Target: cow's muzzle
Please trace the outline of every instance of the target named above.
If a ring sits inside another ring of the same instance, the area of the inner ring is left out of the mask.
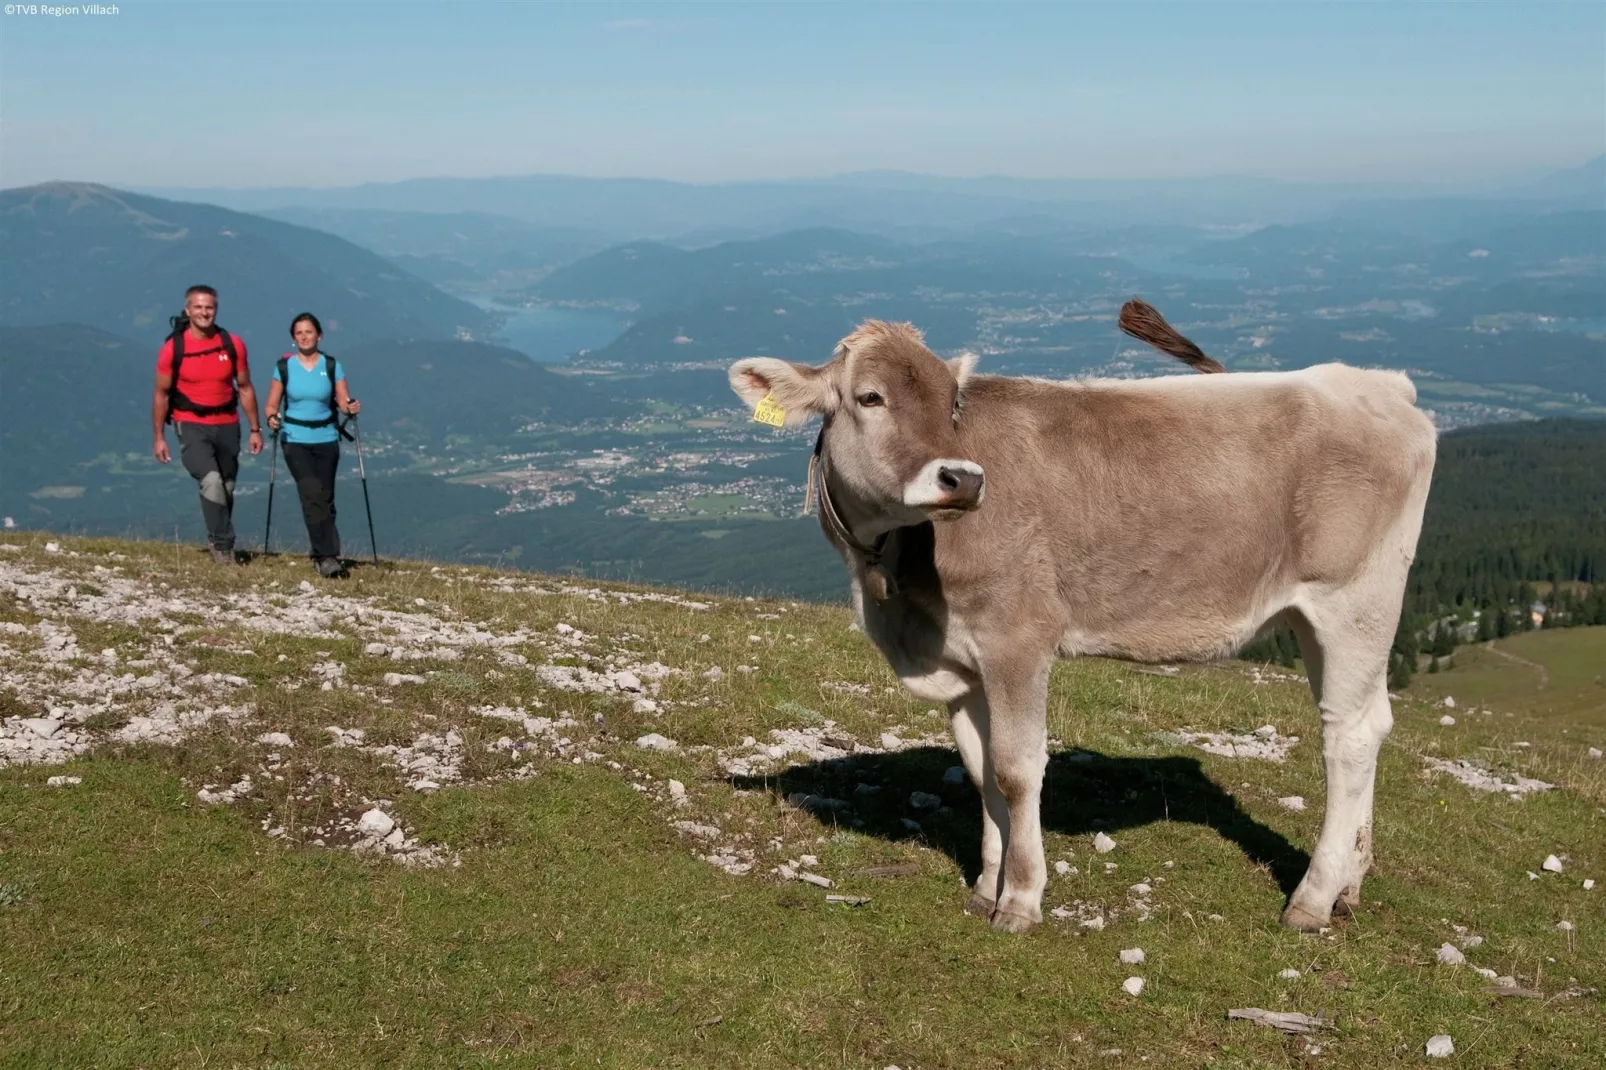
[[[985,491],[985,477],[982,468],[973,462],[949,459],[940,459],[928,463],[905,488],[904,503],[924,510],[934,519],[945,520],[954,519],[981,506]]]

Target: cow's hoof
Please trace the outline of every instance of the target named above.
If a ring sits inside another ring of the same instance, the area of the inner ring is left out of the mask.
[[[997,931],[1012,933],[1025,933],[1036,927],[1040,922],[1040,918],[1034,918],[1025,914],[1000,909],[993,914],[991,921],[992,928]]]
[[[996,904],[995,900],[988,898],[978,892],[971,895],[964,907],[965,913],[987,919],[992,919],[996,911]]]
[[[1359,889],[1352,886],[1341,891],[1337,900],[1334,905],[1333,914],[1338,917],[1352,917],[1357,913],[1360,905],[1360,898]]]
[[[1281,919],[1283,925],[1294,930],[1304,932],[1316,932],[1330,924],[1330,916],[1316,913],[1296,904],[1291,904],[1284,912]]]

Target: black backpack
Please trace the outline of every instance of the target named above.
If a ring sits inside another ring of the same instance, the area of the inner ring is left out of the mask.
[[[172,378],[166,422],[172,423],[172,415],[175,409],[199,416],[212,416],[238,412],[239,396],[237,384],[238,354],[232,336],[224,328],[216,327],[220,342],[230,361],[230,400],[220,405],[200,405],[180,392],[179,387],[181,365],[184,358],[184,339],[191,321],[183,314],[169,318],[172,331],[169,337],[173,347]]]
[[[288,369],[289,355],[282,355],[277,364],[275,375],[284,389],[284,396],[281,402],[280,420],[284,423],[311,428],[325,427],[333,424],[341,437],[354,442],[354,438],[339,419],[341,415],[335,395],[336,373],[336,360],[325,352],[324,357],[326,374],[330,384],[329,406],[331,415],[316,421],[301,420],[288,416],[287,411],[289,402],[288,393]]]

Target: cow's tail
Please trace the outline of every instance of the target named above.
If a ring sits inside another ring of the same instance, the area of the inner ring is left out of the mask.
[[[1132,298],[1121,308],[1117,324],[1123,332],[1180,360],[1200,373],[1218,373],[1227,371],[1224,366],[1200,350],[1198,346],[1175,330],[1154,307],[1138,298]]]

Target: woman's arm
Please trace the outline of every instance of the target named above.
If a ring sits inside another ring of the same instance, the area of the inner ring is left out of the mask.
[[[360,402],[350,397],[346,379],[342,377],[335,385],[335,395],[337,403],[342,411],[348,415],[355,416],[360,412]]]
[[[274,430],[278,430],[281,426],[279,410],[283,397],[283,387],[276,375],[271,377],[268,397],[265,408],[268,425]]]

